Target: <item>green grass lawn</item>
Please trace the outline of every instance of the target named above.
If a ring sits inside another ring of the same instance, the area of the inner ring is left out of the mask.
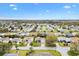
[[[67,47],[71,45],[63,42],[59,42],[58,44],[62,47]]]
[[[64,42],[59,42],[58,44],[63,47],[64,46]]]
[[[48,52],[52,54],[54,56],[61,56],[61,55],[58,51],[54,50],[36,50],[32,53],[37,53],[44,52]],[[30,52],[28,51],[30,50],[19,50],[19,56],[26,56],[26,53]],[[16,53],[16,50],[10,50],[9,54],[10,53]]]
[[[55,30],[52,32],[57,33],[57,30],[53,29]]]
[[[41,46],[41,43],[37,42],[32,42],[31,46],[38,47],[36,46]]]
[[[26,56],[26,53],[30,52],[28,51],[30,50],[19,50],[19,56]],[[16,54],[16,50],[10,50],[9,53],[13,53]]]
[[[61,56],[60,52],[59,52],[55,50],[35,50],[34,54],[35,53],[46,52],[48,52],[52,54],[54,56]]]
[[[28,45],[24,43],[19,43],[18,45],[19,47],[26,46]]]
[[[27,46],[27,44],[23,43],[18,43],[20,44],[13,43],[13,45],[17,45],[18,47]]]
[[[65,30],[64,32],[65,34],[69,33],[69,30]]]

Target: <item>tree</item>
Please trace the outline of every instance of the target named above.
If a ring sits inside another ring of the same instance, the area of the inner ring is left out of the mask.
[[[56,43],[57,37],[55,36],[46,36],[46,46],[51,47],[55,47],[56,46],[55,41]]]
[[[57,40],[57,36],[53,35],[54,36],[46,36],[46,40],[50,40],[55,41]]]
[[[0,45],[1,49],[0,47],[1,52],[0,50],[0,55],[1,55],[7,52],[8,54],[10,49],[12,49],[10,48],[13,46],[8,43],[1,43]]]
[[[29,54],[33,53],[34,51],[32,46],[28,49],[30,49]]]
[[[72,51],[73,50],[78,51],[79,49],[79,43],[73,42],[75,43],[71,43],[70,47]]]
[[[69,55],[75,56],[79,55],[79,43],[71,43],[70,48],[70,50],[68,52]]]
[[[7,43],[10,45],[12,45],[12,42],[10,41]]]

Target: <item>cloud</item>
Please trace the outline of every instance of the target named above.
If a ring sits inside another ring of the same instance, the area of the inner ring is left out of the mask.
[[[49,10],[46,10],[46,12],[49,12]]]
[[[11,4],[8,6],[12,7],[13,10],[17,10],[18,9],[15,4]]]
[[[13,10],[17,10],[19,8],[14,7]]]
[[[65,5],[64,8],[66,9],[70,9],[72,7],[68,5]]]
[[[13,4],[11,4],[8,6],[15,7],[15,5]]]

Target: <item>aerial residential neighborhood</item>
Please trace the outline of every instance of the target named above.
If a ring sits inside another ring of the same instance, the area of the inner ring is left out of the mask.
[[[25,3],[0,3],[0,8],[1,6],[0,11],[0,56],[46,56],[44,57],[49,56],[79,56],[79,3],[27,3],[23,2]],[[31,0],[27,0],[29,1]],[[27,59],[29,59],[28,57]]]
[[[0,20],[0,56],[78,56],[79,54],[79,21],[61,21],[45,20],[41,20],[37,21],[35,20]]]

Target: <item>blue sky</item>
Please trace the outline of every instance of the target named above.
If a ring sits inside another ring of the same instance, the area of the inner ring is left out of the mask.
[[[0,19],[14,18],[15,19],[33,19],[37,20],[38,19],[40,20],[43,19],[41,20],[46,19],[56,19],[54,20],[61,19],[79,19],[79,4],[77,3],[0,3]]]

